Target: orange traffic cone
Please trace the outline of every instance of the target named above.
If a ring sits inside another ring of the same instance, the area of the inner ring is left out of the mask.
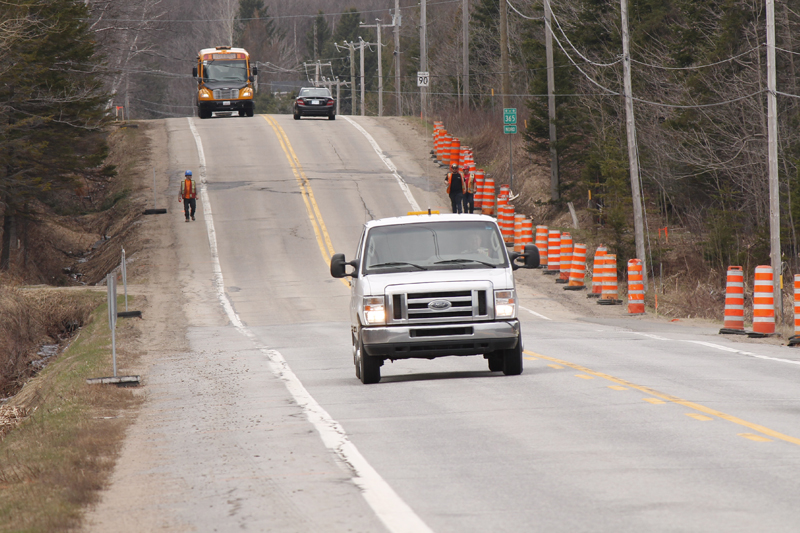
[[[738,334],[742,335],[746,334],[744,327],[744,276],[742,267],[738,266],[730,266],[727,271],[726,290],[723,328],[718,332],[721,334]]]
[[[573,248],[572,267],[570,271],[568,284],[563,290],[582,290],[586,288],[584,284],[586,255],[586,244],[575,243]]]
[[[644,294],[643,273],[643,269],[642,260],[633,258],[628,261],[628,315],[636,315],[645,314]]]

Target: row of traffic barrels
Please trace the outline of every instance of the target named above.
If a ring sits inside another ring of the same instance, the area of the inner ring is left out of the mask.
[[[589,288],[585,285],[587,254],[587,245],[582,243],[574,243],[570,233],[548,228],[543,225],[537,225],[534,242],[539,252],[540,266],[546,275],[554,275],[556,283],[565,284],[564,290],[581,290]],[[588,297],[597,299],[599,305],[618,305],[623,303],[618,296],[617,259],[615,254],[609,254],[605,245],[599,245],[596,250],[593,258],[592,277]],[[636,315],[645,314],[644,297],[643,267],[641,259],[630,259],[627,264],[628,270],[628,315]]]

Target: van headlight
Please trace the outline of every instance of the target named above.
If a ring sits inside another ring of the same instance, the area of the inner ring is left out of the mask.
[[[516,306],[515,291],[513,290],[495,290],[495,312],[496,318],[514,318],[516,315]]]
[[[212,97],[212,93],[209,89],[204,88],[199,91],[199,97],[202,99],[211,99]]]
[[[367,325],[372,325],[385,324],[386,318],[384,296],[377,297],[369,296],[363,298],[363,314]]]
[[[240,91],[239,98],[251,98],[253,95],[252,89],[248,88],[245,88]]]

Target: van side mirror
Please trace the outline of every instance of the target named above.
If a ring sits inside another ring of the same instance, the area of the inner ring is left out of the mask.
[[[526,245],[523,253],[515,252],[510,252],[509,256],[511,263],[512,269],[515,270],[521,267],[531,269],[539,268],[540,260],[538,248],[534,245]],[[523,264],[519,264],[517,261],[520,257],[524,260]]]
[[[357,266],[357,261],[346,262],[344,254],[338,253],[332,256],[330,264],[330,272],[332,277],[337,278],[343,278],[347,276],[354,277],[358,277]],[[346,273],[346,265],[352,266],[355,270],[351,273]]]
[[[258,70],[257,66],[253,66],[251,70],[253,76],[257,76],[258,74]]]
[[[198,70],[197,67],[193,67],[192,72],[193,77],[196,78],[198,74]]]

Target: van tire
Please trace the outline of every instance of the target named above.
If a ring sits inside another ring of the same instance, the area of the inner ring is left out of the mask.
[[[363,348],[363,341],[359,330],[356,356],[357,362],[357,367],[356,372],[363,384],[372,384],[377,383],[381,380],[380,369],[382,363],[382,359],[367,356]]]
[[[516,347],[512,349],[502,351],[503,355],[503,363],[502,370],[505,375],[518,375],[522,373],[523,367],[522,343],[519,339]]]
[[[488,362],[488,367],[491,372],[499,372],[503,370],[504,364],[504,357],[502,352],[493,352],[486,355],[486,358]]]

